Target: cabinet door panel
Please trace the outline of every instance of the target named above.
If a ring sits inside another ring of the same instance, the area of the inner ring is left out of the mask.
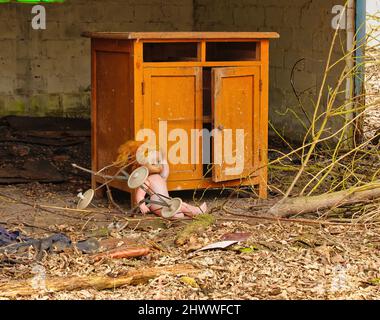
[[[257,169],[258,161],[258,153],[260,98],[260,67],[229,67],[227,68],[216,68],[212,70],[212,100],[214,129],[213,176],[213,181],[218,182],[238,179],[247,177]]]
[[[197,179],[201,179],[203,174],[202,165],[196,161],[193,161],[192,156],[197,155],[200,160],[200,143],[196,149],[192,150],[191,145],[191,136],[194,129],[202,129],[202,75],[201,68],[184,67],[182,68],[148,68],[144,70],[144,118],[145,128],[150,128],[154,130],[157,140],[162,139],[167,145],[170,169],[169,181],[175,181]],[[176,145],[180,149],[173,155]],[[166,131],[169,137],[165,137],[165,131]],[[160,120],[161,122],[161,133],[160,130]],[[163,130],[167,125],[167,130]],[[177,134],[181,135],[180,139]]]

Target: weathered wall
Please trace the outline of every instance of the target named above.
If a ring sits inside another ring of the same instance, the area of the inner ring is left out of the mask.
[[[271,47],[270,100],[270,119],[277,129],[298,141],[305,131],[300,123],[290,110],[294,110],[298,115],[302,115],[290,85],[291,70],[296,61],[302,58],[306,59],[295,71],[295,83],[297,91],[304,92],[302,98],[309,114],[313,112],[313,100],[320,85],[329,48],[334,31],[331,26],[331,9],[334,5],[346,2],[342,0],[144,0],[66,0],[65,4],[55,4],[45,5],[47,12],[47,30],[36,31],[31,28],[31,4],[0,4],[0,115],[11,114],[80,116],[89,116],[90,66],[90,40],[80,37],[81,31],[278,31],[281,35],[281,39],[272,41]],[[333,54],[335,58],[343,55],[338,44]],[[337,72],[330,78],[333,86]],[[346,35],[342,32],[343,41]]]
[[[44,4],[47,12],[47,30],[33,30],[31,26],[32,15],[31,10],[32,4],[0,4],[0,116],[10,114],[74,116],[90,116],[90,40],[80,36],[82,31],[188,31],[192,29],[193,23],[192,0],[67,0],[62,4]]]
[[[306,58],[303,62],[299,64],[294,74],[295,87],[298,92],[302,92],[301,99],[310,118],[314,110],[314,102],[323,78],[326,61],[335,31],[331,25],[333,16],[331,12],[334,5],[344,4],[346,0],[264,0],[241,0],[237,1],[225,0],[194,0],[195,29],[199,31],[207,30],[212,31],[275,31],[280,33],[281,39],[271,41],[270,58],[270,121],[279,132],[284,134],[287,139],[302,140],[305,130],[298,117],[309,127],[295,96],[290,81],[292,68],[299,59]],[[342,51],[346,36],[345,32],[339,32],[341,38],[334,47],[333,62],[343,56]],[[342,68],[337,68],[331,72],[328,82],[333,88]],[[324,96],[323,103],[327,100]]]

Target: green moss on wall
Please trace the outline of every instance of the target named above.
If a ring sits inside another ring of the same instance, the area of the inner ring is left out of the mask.
[[[0,117],[4,116],[13,115],[46,116],[69,117],[74,117],[89,118],[91,113],[90,108],[90,93],[86,92],[81,93],[69,94],[41,94],[32,96],[28,98],[25,98],[21,96],[0,96]]]
[[[23,100],[7,96],[0,96],[0,116],[13,115],[21,115],[25,114],[25,108],[26,106],[24,101]]]

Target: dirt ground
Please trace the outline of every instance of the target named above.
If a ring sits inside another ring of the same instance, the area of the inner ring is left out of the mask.
[[[89,136],[81,131],[75,135],[86,136],[80,144],[71,145],[71,137],[59,138],[58,146],[54,137],[47,139],[46,134],[25,134],[21,136],[7,125],[2,127],[0,122],[0,129],[7,138],[0,142],[0,172],[7,173],[12,166],[14,175],[7,175],[4,179],[38,180],[38,175],[25,166],[26,161],[41,161],[51,169],[44,179],[59,179],[59,183],[44,183],[0,184],[0,226],[34,238],[43,238],[54,233],[63,233],[74,242],[94,238],[98,240],[113,240],[116,246],[122,242],[149,248],[149,254],[142,257],[118,259],[107,258],[95,261],[92,256],[69,248],[59,252],[45,252],[38,261],[33,249],[23,254],[0,254],[0,287],[19,281],[25,280],[33,282],[37,276],[45,280],[77,276],[107,276],[116,278],[130,271],[153,267],[168,267],[186,264],[193,266],[198,272],[190,277],[165,273],[141,284],[106,290],[85,289],[81,290],[52,292],[42,290],[35,294],[23,296],[8,296],[0,289],[0,298],[7,299],[378,299],[380,290],[380,247],[379,224],[346,223],[343,219],[352,208],[347,208],[338,214],[337,222],[318,222],[315,215],[312,221],[283,221],[258,219],[254,212],[260,204],[255,198],[218,191],[207,191],[202,197],[202,192],[197,192],[194,198],[200,201],[206,200],[215,222],[207,225],[178,243],[178,238],[193,221],[169,221],[150,215],[126,215],[109,205],[107,199],[98,199],[85,211],[75,211],[78,192],[90,188],[89,176],[71,168],[72,162],[89,167]],[[222,240],[226,234],[230,234],[245,233],[248,239],[224,250],[195,251],[203,246]],[[271,185],[287,187],[294,173],[294,165],[287,167],[271,168],[269,177]],[[371,179],[367,169],[371,166],[374,172],[380,170],[380,164],[376,155],[356,164],[355,175]],[[115,201],[127,211],[129,207],[128,196],[123,193],[114,192]],[[193,192],[178,194],[188,202],[193,203]],[[270,187],[270,199],[281,196],[276,188]],[[371,210],[378,210],[380,203],[371,203]],[[294,192],[306,185],[304,181],[300,181]],[[334,174],[344,176],[345,170]]]
[[[324,225],[257,220],[253,218],[233,216],[220,211],[214,212],[217,221],[201,233],[193,235],[185,245],[175,245],[175,238],[188,222],[170,222],[151,216],[130,218],[108,208],[106,200],[98,200],[89,213],[55,209],[51,207],[74,208],[77,200],[72,185],[28,184],[1,187],[0,192],[28,203],[49,206],[46,211],[13,201],[6,197],[0,197],[0,216],[2,225],[35,237],[41,237],[52,232],[63,232],[74,241],[92,237],[99,239],[127,239],[133,242],[151,247],[151,253],[145,257],[117,260],[107,259],[94,263],[87,254],[71,251],[47,254],[38,262],[32,258],[10,262],[0,261],[0,285],[11,280],[29,279],[33,277],[33,268],[37,265],[43,266],[47,278],[53,277],[109,275],[114,277],[136,269],[159,266],[172,266],[178,264],[189,264],[200,270],[190,284],[177,275],[162,275],[145,284],[100,291],[90,289],[52,293],[46,292],[23,298],[38,299],[378,299],[380,291],[380,243],[379,228],[375,226],[332,224]],[[249,232],[249,239],[227,250],[193,252],[198,248],[220,240],[225,233]],[[250,199],[236,199],[231,201],[229,206],[237,207],[248,206]],[[120,231],[110,228],[111,222],[119,222],[124,228]],[[216,204],[211,197],[207,199],[211,207]]]

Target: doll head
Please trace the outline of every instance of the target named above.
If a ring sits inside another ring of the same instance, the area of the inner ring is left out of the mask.
[[[118,166],[123,167],[127,167],[134,166],[137,160],[136,157],[137,151],[141,146],[143,143],[138,141],[130,140],[120,146],[118,150],[118,155],[117,159],[115,163]]]
[[[155,148],[148,148],[144,150],[142,149],[138,150],[137,155],[138,160],[139,164],[144,166],[148,168],[150,174],[160,174],[163,168],[162,165],[162,153]]]
[[[162,172],[162,153],[155,147],[150,147],[142,142],[130,140],[125,143],[119,147],[118,151],[118,155],[115,165],[122,167],[128,167],[127,171],[131,172],[141,166],[144,166],[148,168],[150,174],[156,174]]]

